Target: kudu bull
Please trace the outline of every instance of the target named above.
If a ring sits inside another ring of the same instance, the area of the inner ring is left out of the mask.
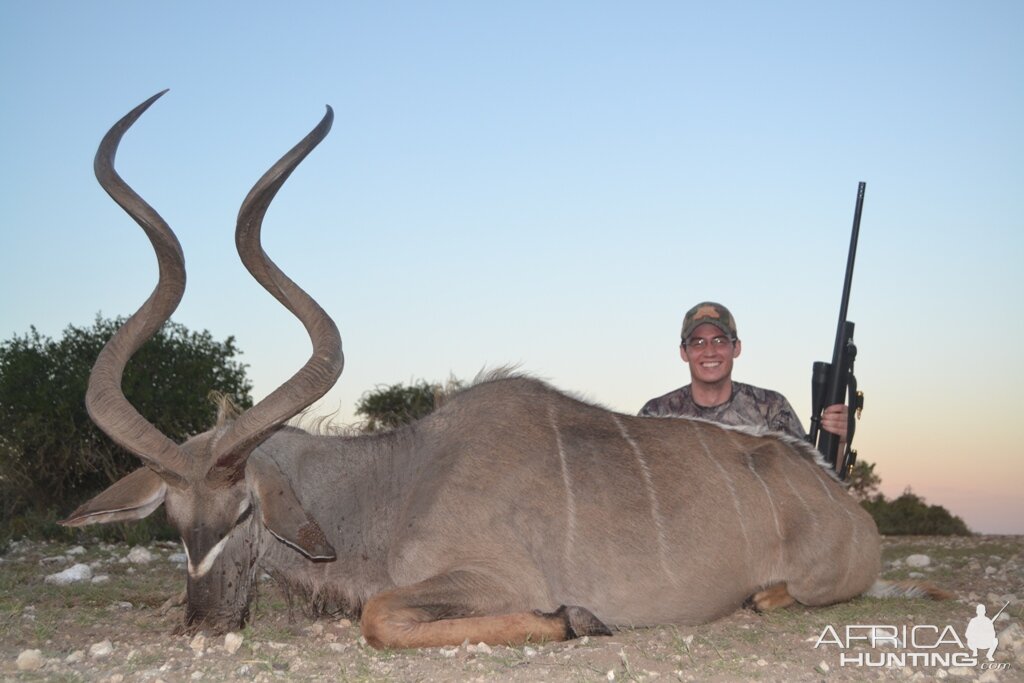
[[[313,355],[293,378],[239,417],[177,446],[134,410],[120,390],[122,372],[130,357],[172,314],[184,291],[185,273],[181,248],[169,227],[114,171],[114,157],[123,134],[161,93],[137,107],[112,128],[99,145],[94,168],[100,184],[148,234],[159,260],[159,282],[154,292],[103,349],[92,371],[86,399],[93,421],[146,465],[72,512],[65,525],[140,519],[164,503],[169,520],[180,533],[188,557],[185,628],[233,629],[246,621],[258,571],[264,569],[296,589],[359,614],[365,639],[376,647],[436,646],[470,641],[505,644],[609,633],[609,625],[699,624],[732,612],[749,598],[762,608],[793,602],[819,606],[852,598],[869,588],[879,572],[879,540],[873,520],[846,492],[810,446],[782,436],[729,429],[702,421],[630,417],[581,402],[528,377],[504,377],[475,384],[420,421],[384,434],[349,437],[315,436],[282,425],[326,392],[340,376],[343,364],[340,335],[331,318],[266,256],[259,241],[263,217],[277,190],[331,129],[332,111],[256,183],[240,209],[236,234],[237,249],[250,274],[304,324],[312,341]]]

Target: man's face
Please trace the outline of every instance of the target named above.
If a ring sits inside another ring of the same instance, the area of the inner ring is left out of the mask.
[[[731,376],[734,359],[740,355],[741,345],[739,340],[734,342],[728,341],[728,335],[714,325],[707,323],[699,325],[680,348],[680,354],[683,360],[689,364],[692,381],[712,384],[721,382]],[[725,339],[726,343],[716,343],[716,338],[719,342]]]

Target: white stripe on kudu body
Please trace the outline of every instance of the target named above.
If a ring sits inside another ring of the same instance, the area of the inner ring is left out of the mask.
[[[555,437],[556,447],[566,494],[566,506],[567,528],[564,555],[566,567],[570,567],[576,536],[576,508],[572,482],[558,424],[555,406],[551,404],[548,411],[550,424]]]
[[[677,578],[671,568],[667,558],[668,550],[665,535],[665,524],[659,509],[657,494],[646,460],[639,446],[627,431],[624,425],[617,415],[612,414],[612,418],[624,439],[629,445],[635,457],[643,479],[645,489],[650,507],[652,519],[656,533],[659,552],[659,557],[662,568],[673,584],[678,584]]]
[[[745,558],[751,558],[751,547],[750,538],[744,522],[744,515],[739,503],[739,498],[731,479],[724,468],[713,455],[704,438],[703,433],[704,428],[703,424],[695,422],[694,427],[694,432],[705,456],[709,461],[713,463],[720,473],[731,495],[734,508],[736,512],[737,520],[745,542]]]

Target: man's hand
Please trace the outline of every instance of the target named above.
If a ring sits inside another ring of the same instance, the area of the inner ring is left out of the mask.
[[[847,435],[848,425],[848,409],[846,405],[842,404],[836,404],[825,408],[822,412],[821,421],[821,428],[830,433],[838,436],[841,442],[845,443]]]

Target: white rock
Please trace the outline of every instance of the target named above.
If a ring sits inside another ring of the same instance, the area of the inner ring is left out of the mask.
[[[830,671],[830,667],[828,663],[823,660],[815,667],[818,672],[823,673],[827,673]]]
[[[441,648],[440,653],[443,657],[448,658],[452,658],[456,656],[458,652],[458,648]]]
[[[86,553],[85,547],[79,545],[72,548],[66,551],[66,555],[73,556],[82,555]]]
[[[966,667],[960,666],[953,666],[948,669],[949,675],[957,677],[973,677],[975,672],[973,668]]]
[[[67,664],[75,664],[81,662],[85,659],[85,652],[82,650],[75,650],[65,658],[64,662]]]
[[[939,668],[934,673],[935,679],[945,679],[949,677],[949,673],[945,669]]]
[[[94,659],[100,659],[109,656],[113,651],[113,646],[110,640],[106,640],[90,645],[89,656]]]
[[[537,650],[528,646],[523,647],[523,652],[526,657],[535,657],[537,654]]]
[[[225,635],[224,640],[224,649],[230,654],[235,654],[242,645],[244,638],[241,633],[233,632]]]
[[[482,654],[491,654],[492,650],[490,646],[483,642],[481,642],[476,645],[476,652]]]
[[[44,663],[41,651],[37,649],[23,650],[17,657],[16,666],[19,671],[35,671],[41,669]]]
[[[110,578],[109,575],[102,574],[104,575],[96,575],[92,577],[91,582],[93,584],[100,584],[104,583],[109,582]]]
[[[915,554],[907,557],[905,561],[908,567],[925,567],[931,564],[931,560],[929,556],[922,554]]]
[[[988,670],[982,674],[976,679],[976,683],[998,683],[1000,679],[997,673],[993,670]]]
[[[136,546],[131,549],[126,557],[128,562],[136,564],[147,564],[155,558],[149,550],[141,546]]]
[[[196,655],[202,655],[206,645],[206,639],[204,633],[198,633],[190,642],[189,646]]]
[[[83,564],[76,564],[71,567],[61,572],[46,576],[44,580],[47,584],[63,585],[90,580],[93,576],[91,568],[87,565]]]
[[[174,553],[167,557],[168,561],[175,564],[184,565],[187,561],[187,557],[185,553]]]
[[[997,573],[998,571],[995,567],[989,566],[988,565],[985,569],[985,574],[988,575],[993,575]]]
[[[606,674],[606,680],[610,681],[614,681],[616,677],[615,674],[614,670],[609,670]]]

